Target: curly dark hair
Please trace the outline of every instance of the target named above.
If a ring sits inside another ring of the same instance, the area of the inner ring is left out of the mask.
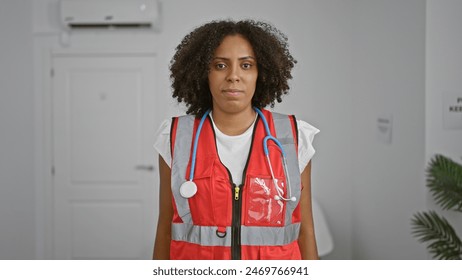
[[[275,27],[268,23],[250,20],[237,21],[224,20],[222,21],[213,21],[200,26],[184,37],[180,44],[176,47],[176,52],[171,61],[170,66],[173,95],[180,103],[184,102],[187,107],[187,114],[198,116],[203,115],[207,109],[212,108],[212,98],[208,82],[208,73],[214,52],[226,36],[239,34],[248,40],[252,46],[256,57],[258,73],[256,88],[252,101],[252,105],[261,108],[268,106],[274,107],[275,101],[282,102],[282,95],[287,94],[289,89],[288,80],[292,78],[291,71],[296,62],[288,50],[287,37]]]

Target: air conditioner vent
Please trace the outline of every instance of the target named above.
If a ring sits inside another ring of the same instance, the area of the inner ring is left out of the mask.
[[[158,0],[93,0],[89,1],[67,0],[61,0],[60,5],[60,13],[61,21],[66,28],[83,28],[87,29],[94,28],[106,28],[110,27],[123,28],[151,28],[158,24],[159,16]]]

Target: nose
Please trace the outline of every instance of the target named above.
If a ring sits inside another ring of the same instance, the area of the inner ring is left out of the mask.
[[[234,65],[229,68],[229,72],[227,76],[227,81],[232,83],[240,81],[240,77],[239,68],[237,65]]]

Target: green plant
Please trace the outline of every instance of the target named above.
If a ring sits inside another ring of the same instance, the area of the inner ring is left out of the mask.
[[[462,259],[462,243],[455,230],[445,218],[439,215],[434,211],[420,212],[414,215],[411,221],[412,225],[412,233],[419,241],[428,243],[427,248],[435,259]],[[444,210],[449,210],[462,212],[462,165],[461,165],[442,155],[435,155],[431,160],[426,171],[427,185],[436,203]]]

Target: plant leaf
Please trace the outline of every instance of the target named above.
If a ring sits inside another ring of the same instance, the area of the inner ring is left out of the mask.
[[[442,155],[436,155],[431,160],[427,169],[427,186],[430,190],[431,193],[437,204],[441,206],[443,210],[447,210],[462,211],[462,165],[461,165]]]
[[[462,257],[462,243],[452,226],[449,223],[444,217],[440,217],[437,213],[433,211],[427,212],[420,212],[414,215],[411,221],[412,225],[412,234],[421,242],[428,242],[427,248],[435,259],[451,260],[460,260]]]

